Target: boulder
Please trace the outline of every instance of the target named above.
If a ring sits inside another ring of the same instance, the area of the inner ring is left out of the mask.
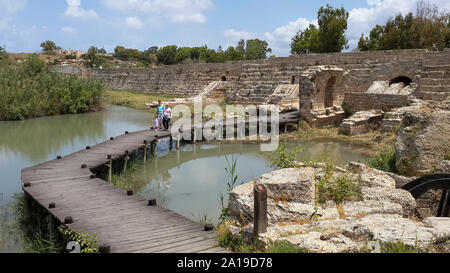
[[[412,111],[405,113],[402,127],[398,133],[395,145],[396,156],[397,160],[396,164],[399,171],[403,174],[410,176],[421,176],[434,171],[439,165],[450,153],[450,111],[444,110],[438,110],[424,109],[422,110]]]

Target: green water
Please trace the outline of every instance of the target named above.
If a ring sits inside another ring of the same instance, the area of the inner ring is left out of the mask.
[[[152,123],[152,116],[149,112],[134,110],[126,107],[110,106],[105,111],[92,113],[46,117],[21,121],[0,121],[0,252],[16,252],[22,249],[22,239],[10,211],[4,209],[12,202],[14,194],[21,192],[20,173],[21,169],[55,158],[59,155],[66,155],[107,140],[112,136],[120,135],[125,131],[135,131],[148,128]],[[226,178],[225,168],[226,164],[225,155],[236,155],[238,162],[237,174],[240,182],[251,181],[270,171],[266,158],[259,153],[259,144],[202,144],[182,146],[179,151],[169,151],[168,142],[160,142],[159,147],[159,154],[157,158],[148,162],[142,167],[137,169],[127,183],[144,197],[157,199],[159,204],[190,218],[197,218],[206,214],[210,220],[215,221],[219,213],[218,195],[225,192]],[[301,143],[305,154],[316,160],[325,152],[330,152],[332,157],[341,165],[350,161],[365,159],[362,153],[354,146],[333,141],[310,141]],[[289,147],[294,148],[298,143],[290,143]]]
[[[238,183],[249,182],[260,177],[264,173],[271,172],[270,161],[260,153],[260,144],[227,144],[221,143],[189,145],[184,146],[179,150],[169,151],[169,142],[161,142],[158,147],[159,153],[157,157],[119,179],[122,187],[131,189],[148,199],[157,199],[158,204],[177,212],[189,218],[196,219],[202,219],[206,216],[210,222],[216,222],[220,213],[219,195],[226,193],[226,185],[229,180],[226,173],[227,159],[231,160],[232,155],[237,158],[237,167]],[[331,157],[337,164],[342,166],[351,161],[365,160],[361,148],[344,143],[326,140],[318,141],[297,141],[287,143],[288,150],[295,150],[299,145],[303,151],[298,158],[306,158],[314,160],[320,159],[324,154],[329,153]]]

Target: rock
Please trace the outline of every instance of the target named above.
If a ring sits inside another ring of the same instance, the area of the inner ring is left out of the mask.
[[[429,247],[433,242],[435,230],[432,228],[426,227],[424,224],[410,220],[399,215],[375,214],[377,215],[370,215],[356,219],[348,225],[343,233],[349,235],[350,238],[357,236],[357,237],[362,238],[366,237],[383,242],[393,243],[400,242],[413,247],[417,245],[424,248]]]
[[[374,129],[378,128],[381,122],[382,118],[382,114],[378,113],[374,110],[370,111],[363,111],[357,112],[349,118],[345,119],[339,127],[339,132],[346,135],[351,135],[351,136],[368,133],[370,128]]]
[[[263,175],[257,182],[259,184],[264,184],[268,190],[268,197],[273,200],[288,199],[289,202],[293,202],[314,205],[315,195],[315,189],[314,168],[310,167],[306,167],[304,168],[294,168],[278,170],[268,174]]]
[[[450,160],[446,160],[442,161],[438,167],[437,166],[436,173],[450,173]]]
[[[289,242],[302,248],[306,249],[310,252],[317,253],[326,253],[349,252],[357,252],[359,249],[357,244],[352,241],[352,240],[341,234],[337,234],[330,238],[322,237],[322,233],[318,232],[309,232],[311,233],[289,236],[284,239]],[[322,240],[321,237],[325,239],[327,240]]]
[[[390,188],[393,189],[395,188],[395,180],[386,173],[382,171],[371,168],[361,163],[352,162],[347,165],[347,167],[360,175],[361,182],[365,183],[367,186],[372,187]]]
[[[369,201],[353,202],[344,202],[342,208],[344,217],[356,217],[354,218],[362,217],[373,214],[390,214],[403,215],[403,209],[401,205],[387,201],[381,201],[367,200]]]
[[[433,233],[435,237],[435,241],[439,243],[444,243],[450,240],[450,218],[448,217],[428,217],[423,220],[423,223],[428,226],[434,228],[434,229]]]
[[[406,216],[404,217],[413,215],[416,207],[416,202],[414,198],[408,191],[400,189],[396,189],[376,188],[363,187],[362,190],[363,201],[374,201],[383,204],[386,202],[402,205],[401,206],[403,210],[401,215]]]
[[[421,176],[433,171],[450,153],[450,111],[440,110],[430,111],[430,109],[426,109],[406,112],[403,121],[403,127],[399,130],[396,141],[395,147],[397,162],[397,169],[403,174],[410,176]]]
[[[395,187],[398,189],[402,188],[403,186],[412,181],[416,179],[416,177],[407,177],[392,173],[387,172],[386,174],[388,175],[395,180]]]
[[[229,208],[231,220],[232,219],[239,222],[242,224],[249,223],[253,223],[253,192],[254,182],[243,184],[237,187],[230,193],[229,198]]]

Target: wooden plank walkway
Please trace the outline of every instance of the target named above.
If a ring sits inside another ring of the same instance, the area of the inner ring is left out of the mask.
[[[187,218],[165,208],[148,205],[148,201],[136,195],[128,196],[126,191],[119,189],[105,181],[94,177],[90,170],[109,163],[108,155],[112,155],[112,160],[121,158],[127,153],[143,148],[144,142],[151,143],[162,138],[170,137],[170,131],[143,130],[138,132],[128,133],[114,138],[76,153],[30,167],[22,170],[22,185],[24,192],[30,196],[59,221],[63,224],[69,215],[74,222],[64,224],[76,232],[83,232],[97,236],[97,240],[100,245],[107,246],[111,252],[133,253],[131,252],[180,253],[200,252],[205,253],[226,253],[225,249],[218,247],[214,231],[204,231],[203,226]],[[280,118],[280,123],[293,122],[297,120],[293,113]],[[55,208],[49,208],[50,203],[54,203]]]

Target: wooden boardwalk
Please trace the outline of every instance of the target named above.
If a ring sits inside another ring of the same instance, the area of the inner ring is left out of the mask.
[[[95,176],[90,170],[109,163],[108,154],[114,160],[119,159],[132,152],[144,148],[144,141],[149,144],[159,139],[170,137],[170,131],[143,130],[138,132],[127,133],[76,153],[30,167],[22,170],[22,185],[24,192],[37,202],[59,221],[74,231],[96,235],[99,244],[108,248],[110,252],[130,253],[135,252],[176,253],[223,253],[228,251],[217,246],[216,235],[215,231],[204,231],[203,226],[170,210],[156,206],[149,206],[149,201],[135,195],[128,195],[126,191],[118,188]],[[280,123],[295,122],[296,118],[292,115],[285,115],[280,118]]]

